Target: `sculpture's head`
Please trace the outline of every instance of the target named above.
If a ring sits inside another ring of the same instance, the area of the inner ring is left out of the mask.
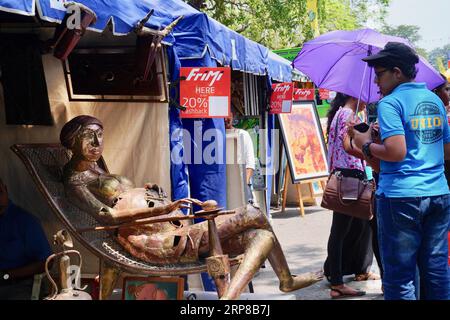
[[[82,115],[74,118],[65,124],[61,130],[60,137],[61,144],[73,152],[73,157],[86,161],[95,162],[100,159],[103,151],[103,124],[97,118],[86,115]]]

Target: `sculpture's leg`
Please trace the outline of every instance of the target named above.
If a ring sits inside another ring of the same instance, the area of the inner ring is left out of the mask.
[[[270,229],[269,223],[263,213],[258,209],[248,204],[247,206],[235,209],[236,214],[229,216],[220,216],[216,218],[218,236],[221,242],[221,243],[231,239],[236,239],[238,235],[242,234],[251,229]],[[205,234],[200,244],[199,253],[203,255],[207,254],[210,249],[208,234]],[[244,246],[240,246],[241,254],[245,250]]]
[[[227,290],[229,286],[230,282],[230,264],[228,259],[228,255],[224,255],[222,249],[216,226],[214,219],[208,219],[208,230],[210,250],[210,256],[206,260],[208,272],[213,279],[217,288],[217,292],[220,299]]]
[[[100,281],[100,288],[99,299],[104,300],[108,299],[111,295],[119,277],[121,273],[119,269],[109,264],[102,260],[101,259]]]
[[[248,231],[248,242],[244,256],[242,261],[234,277],[231,281],[230,285],[225,295],[220,299],[237,299],[241,293],[251,280],[262,264],[265,260],[272,249],[275,242],[275,238],[272,232],[262,229]]]
[[[274,236],[274,243],[273,250],[269,253],[268,258],[274,271],[279,279],[280,283],[280,290],[284,292],[288,292],[300,289],[311,285],[323,279],[323,273],[322,271],[307,273],[302,274],[293,276],[290,272],[287,262],[281,247],[275,235]]]

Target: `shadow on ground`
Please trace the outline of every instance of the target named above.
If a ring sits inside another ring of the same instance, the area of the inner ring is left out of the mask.
[[[299,274],[307,272],[314,272],[323,269],[323,264],[327,255],[327,243],[331,224],[332,216],[329,211],[317,206],[305,208],[305,216],[301,218],[298,208],[286,208],[285,212],[276,211],[272,211],[272,225],[275,233],[280,243],[292,274]],[[283,294],[279,289],[279,281],[268,261],[265,262],[266,268],[261,268],[252,281],[256,293],[276,293]],[[348,276],[343,279],[348,285],[356,289],[364,290],[368,293],[364,296],[351,298],[346,298],[341,300],[378,300],[382,299],[381,290],[381,280],[364,281],[360,282],[352,281],[354,276]],[[330,300],[329,282],[325,279],[308,287],[289,293],[295,295],[296,299],[301,300]],[[378,273],[375,260],[374,258],[371,271]]]

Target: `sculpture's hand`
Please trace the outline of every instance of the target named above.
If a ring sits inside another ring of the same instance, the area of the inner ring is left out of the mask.
[[[99,217],[106,220],[110,222],[110,221],[114,220],[114,217],[116,210],[110,207],[104,206],[106,207],[101,207],[98,213]]]
[[[201,206],[203,210],[208,211],[216,210],[218,207],[218,203],[214,200],[206,200],[208,201],[204,201]]]
[[[153,190],[157,192],[159,196],[159,197],[163,198],[167,198],[167,196],[166,192],[163,190],[164,189],[156,184],[149,182],[151,183],[145,183],[144,187],[148,190]]]
[[[176,204],[176,207],[179,208],[190,208],[190,206],[192,203],[191,199],[189,198],[182,198],[184,199],[180,199],[172,203]]]
[[[214,200],[201,201],[196,199],[190,198],[189,199],[190,201],[195,204],[201,207],[203,210],[208,211],[216,210],[218,207],[218,203]]]

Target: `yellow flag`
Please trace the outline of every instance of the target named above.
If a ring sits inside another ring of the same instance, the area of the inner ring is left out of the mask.
[[[442,60],[439,56],[436,60],[437,60],[437,65],[438,63],[439,70],[441,73],[445,73],[447,70],[447,68],[445,68]]]
[[[318,0],[307,0],[307,14],[310,21],[311,25],[314,35],[314,37],[316,37],[320,35],[318,19],[318,8],[317,4]]]

